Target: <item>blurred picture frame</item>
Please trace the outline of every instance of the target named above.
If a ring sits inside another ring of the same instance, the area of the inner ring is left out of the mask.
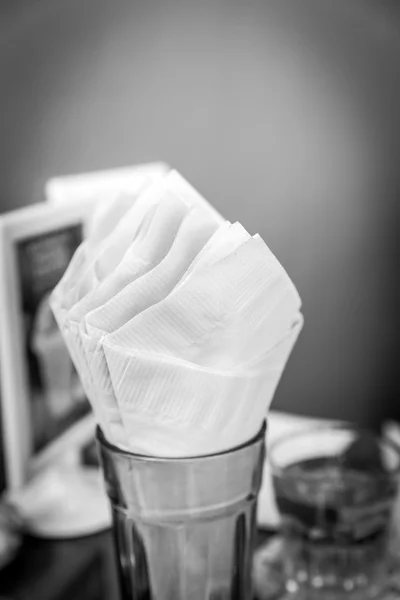
[[[74,251],[90,230],[91,217],[96,206],[110,201],[121,193],[137,195],[156,178],[167,173],[170,169],[166,163],[159,162],[51,178],[45,185],[45,202],[0,215],[0,406],[3,435],[5,475],[8,490],[16,490],[25,484],[32,471],[42,468],[62,448],[75,441],[85,438],[94,426],[94,419],[91,413],[80,419],[76,426],[59,435],[55,442],[50,441],[44,448],[38,448],[35,442],[36,426],[33,422],[32,396],[34,395],[32,377],[32,362],[42,349],[42,359],[47,347],[49,374],[55,367],[55,355],[62,350],[49,340],[31,342],[32,322],[41,320],[50,312],[45,299],[34,307],[34,314],[24,306],[28,292],[23,290],[25,278],[29,280],[29,286],[36,289],[45,276],[54,277],[39,293],[49,294],[62,275]],[[56,410],[63,410],[61,401],[58,407],[52,406]],[[36,319],[36,313],[42,314]]]
[[[106,197],[125,192],[137,194],[154,179],[161,175],[167,174],[170,169],[167,163],[159,161],[109,169],[53,177],[46,182],[45,189],[46,201],[57,204],[85,199]]]
[[[84,238],[95,203],[94,199],[59,205],[53,205],[45,202],[0,215],[0,378],[1,419],[3,435],[5,474],[8,491],[18,489],[27,481],[30,459],[34,451],[32,425],[32,415],[30,411],[32,380],[29,374],[32,370],[26,346],[28,337],[27,330],[32,328],[32,324],[28,324],[31,306],[26,309],[24,302],[36,306],[41,297],[56,285],[77,246]]]

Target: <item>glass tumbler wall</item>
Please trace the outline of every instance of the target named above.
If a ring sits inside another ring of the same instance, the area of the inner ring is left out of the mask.
[[[125,452],[108,443],[98,428],[97,437],[104,477],[113,515],[113,532],[117,551],[123,600],[241,600],[252,600],[251,572],[254,538],[255,534],[257,497],[261,483],[264,454],[265,425],[258,435],[246,444],[219,454],[193,458],[154,458]]]

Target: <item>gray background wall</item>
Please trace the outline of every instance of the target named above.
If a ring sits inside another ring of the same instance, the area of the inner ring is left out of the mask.
[[[278,390],[273,407],[312,414],[376,422],[384,415],[396,414],[399,399],[398,356],[398,156],[397,151],[399,91],[398,76],[399,48],[397,10],[385,2],[378,3],[314,0],[178,1],[88,0],[2,0],[0,11],[0,205],[2,211],[42,200],[45,180],[50,176],[163,159],[181,171],[228,219],[241,221],[252,233],[259,232],[286,267],[302,294],[306,326]]]

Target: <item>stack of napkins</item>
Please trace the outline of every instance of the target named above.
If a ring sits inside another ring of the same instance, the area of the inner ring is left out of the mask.
[[[161,456],[196,456],[226,450],[246,441],[256,434],[265,418],[281,375],[302,326],[299,295],[283,267],[258,235],[251,236],[240,224],[225,221],[176,170],[161,176],[137,197],[116,199],[95,221],[89,236],[76,252],[64,276],[51,295],[51,306],[100,425],[110,442],[141,454]]]

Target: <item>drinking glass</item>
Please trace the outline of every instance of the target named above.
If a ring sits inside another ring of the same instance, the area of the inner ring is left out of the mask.
[[[111,504],[113,520],[113,533],[117,551],[122,599],[128,600],[252,600],[251,570],[255,533],[257,496],[260,489],[264,456],[265,424],[258,435],[247,443],[223,453],[193,458],[159,458],[129,453],[109,444],[101,430],[97,429],[97,440],[106,487]]]
[[[312,428],[284,436],[270,446],[269,457],[275,495],[282,522],[283,542],[282,556],[287,590],[300,598],[321,598],[325,599],[355,598],[364,600],[376,597],[387,576],[386,567],[393,526],[393,516],[399,488],[400,451],[392,442],[373,433],[345,425]]]

